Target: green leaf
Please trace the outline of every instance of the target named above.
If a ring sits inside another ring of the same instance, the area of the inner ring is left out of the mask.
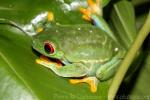
[[[137,34],[135,23],[135,18],[134,9],[131,3],[132,2],[125,1],[127,0],[123,0],[119,2],[115,4],[114,3],[113,10],[111,13],[111,19],[112,19],[111,21],[116,37],[118,37],[118,38],[123,45],[128,49],[131,45]]]

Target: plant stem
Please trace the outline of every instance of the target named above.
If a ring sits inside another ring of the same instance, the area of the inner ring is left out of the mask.
[[[127,71],[135,57],[137,52],[140,48],[148,34],[149,34],[150,30],[150,12],[149,10],[149,14],[146,20],[146,21],[143,26],[139,32],[139,33],[133,44],[127,53],[118,70],[113,80],[108,93],[108,100],[114,100],[114,99],[123,79]]]

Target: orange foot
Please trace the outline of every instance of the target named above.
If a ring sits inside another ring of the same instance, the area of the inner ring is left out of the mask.
[[[84,15],[82,16],[83,18],[84,19],[88,21],[91,21],[91,15],[93,14],[97,14],[102,16],[102,10],[100,4],[101,6],[102,0],[96,0],[96,2],[95,2],[92,0],[87,0],[88,4],[89,7],[86,9],[81,7],[80,10],[80,12]]]
[[[70,83],[73,84],[81,83],[84,82],[89,84],[91,89],[91,92],[95,93],[97,91],[98,79],[95,77],[85,77],[87,78],[79,79],[70,79]]]

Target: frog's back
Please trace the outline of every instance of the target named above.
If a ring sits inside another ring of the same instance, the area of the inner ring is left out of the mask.
[[[44,33],[42,33],[44,37],[44,34],[48,40],[50,40],[54,41],[58,44],[58,48],[64,52],[66,57],[72,61],[89,60],[93,60],[106,61],[110,59],[113,55],[115,51],[116,48],[118,48],[117,44],[103,31],[96,27],[91,26],[87,25],[89,26],[84,25],[86,26],[81,25],[83,26],[67,26],[55,27]]]

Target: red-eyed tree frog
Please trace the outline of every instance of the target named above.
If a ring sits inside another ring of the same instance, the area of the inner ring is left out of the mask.
[[[56,74],[59,76],[72,78],[74,79],[70,79],[70,83],[74,84],[82,82],[88,83],[92,92],[96,92],[97,90],[97,86],[99,82],[107,80],[113,76],[115,72],[123,58],[126,52],[126,51],[119,43],[113,35],[110,29],[102,17],[102,11],[101,4],[100,0],[96,0],[96,3],[91,0],[88,0],[88,5],[90,6],[86,9],[84,8],[80,8],[80,10],[83,14],[83,18],[88,21],[94,24],[94,26],[90,25],[61,25],[52,27],[44,31],[41,31],[44,29],[40,28],[37,31],[41,32],[33,37],[33,42],[32,47],[37,51],[43,55],[38,59],[36,61],[37,63],[49,68]],[[51,12],[48,19],[52,19],[53,16]]]

